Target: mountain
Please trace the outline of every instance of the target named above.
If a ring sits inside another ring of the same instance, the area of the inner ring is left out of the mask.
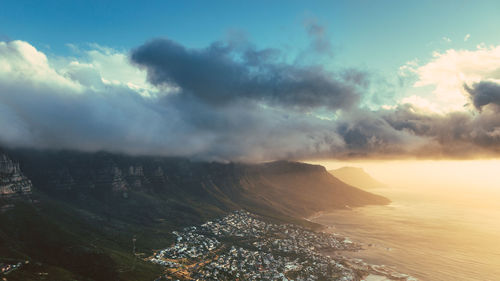
[[[373,204],[385,204],[389,202],[386,198],[372,194],[349,185],[341,181],[328,173],[324,167],[316,165],[310,165],[302,163],[279,161],[253,166],[250,170],[248,184],[242,185],[245,189],[254,191],[255,197],[259,199],[253,203],[265,202],[281,212],[296,217],[301,217],[308,216],[320,211],[327,211],[348,206],[352,207]]]
[[[87,153],[63,151],[10,150],[1,159],[7,159],[9,176],[1,176],[12,181],[16,178],[27,184],[28,178],[32,186],[29,200],[19,197],[0,197],[0,206],[11,206],[0,213],[0,259],[7,257],[15,261],[31,261],[22,269],[9,274],[9,280],[30,280],[46,272],[52,280],[152,280],[161,273],[162,268],[143,261],[141,257],[150,255],[154,249],[168,245],[174,240],[170,231],[191,225],[195,225],[237,209],[245,209],[275,221],[296,223],[311,228],[319,226],[303,219],[319,211],[370,204],[385,204],[389,202],[386,198],[366,192],[346,184],[335,178],[321,166],[285,161],[257,164],[198,162],[180,158],[131,156],[107,153]]]
[[[384,184],[378,181],[371,176],[367,173],[361,168],[353,167],[344,167],[334,170],[328,171],[337,178],[346,183],[353,186],[364,189],[381,188],[385,186]]]

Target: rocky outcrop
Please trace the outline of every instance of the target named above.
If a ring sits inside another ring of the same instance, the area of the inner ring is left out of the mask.
[[[125,191],[128,189],[128,185],[123,176],[122,170],[116,166],[112,164],[112,165],[106,167],[102,169],[98,170],[98,174],[96,182],[96,186],[110,186],[113,191]]]
[[[0,152],[0,196],[8,196],[24,194],[30,194],[32,189],[32,184],[30,180],[26,177],[25,177],[20,168],[18,163],[14,162],[4,153]]]
[[[128,171],[126,176],[126,180],[132,188],[137,189],[139,189],[143,187],[145,179],[144,176],[144,171],[143,166],[139,165],[131,165],[128,167]]]

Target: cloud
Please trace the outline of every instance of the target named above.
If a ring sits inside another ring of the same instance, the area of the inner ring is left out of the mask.
[[[405,131],[412,135],[417,136],[425,140],[412,152],[415,156],[436,158],[447,157],[458,158],[481,157],[487,157],[498,156],[500,152],[500,136],[498,132],[500,128],[500,119],[496,113],[492,112],[485,112],[481,114],[471,114],[467,112],[452,112],[444,115],[440,114],[431,114],[424,112],[420,112],[409,105],[398,107],[395,111],[391,111],[381,114],[381,117],[389,123],[392,128],[399,131]]]
[[[0,142],[9,145],[31,146],[49,148],[69,148],[93,151],[103,149],[109,150],[138,151],[141,145],[152,145],[161,148],[153,136],[155,130],[165,129],[160,110],[156,110],[156,106],[153,100],[144,98],[135,90],[122,84],[105,84],[99,72],[90,62],[80,62],[68,59],[68,64],[58,68],[53,67],[45,55],[26,42],[18,41],[0,42],[0,105],[0,127],[2,131]]]
[[[464,84],[470,85],[485,80],[500,79],[500,46],[491,46],[489,47],[479,46],[474,50],[460,50],[450,49],[442,53],[435,52],[432,59],[428,62],[418,67],[413,66],[412,69],[417,78],[414,87],[431,87],[433,96],[426,97],[431,102],[444,113],[455,111],[459,111],[468,110],[467,104],[469,104],[469,94],[464,88]]]
[[[29,83],[35,86],[44,84],[47,85],[54,85],[61,88],[64,88],[70,91],[78,92],[82,90],[81,86],[77,83],[61,75],[51,68],[45,54],[35,49],[33,46],[26,42],[22,41],[11,41],[9,42],[0,42],[0,78],[3,83],[6,83],[10,81],[17,81],[20,83]]]
[[[120,52],[110,48],[101,46],[97,44],[90,44],[87,46],[78,46],[70,44],[68,46],[74,53],[78,55],[78,58],[58,58],[54,59],[56,66],[61,74],[75,80],[84,86],[93,87],[97,85],[110,85],[127,87],[139,93],[144,96],[153,96],[159,93],[158,89],[147,82],[146,72],[138,68],[131,64],[127,53]]]
[[[491,105],[495,106],[500,110],[500,84],[494,82],[488,81],[481,81],[481,82],[473,84],[472,87],[465,85],[465,88],[470,95],[473,105],[479,110],[486,106]]]
[[[181,89],[181,95],[194,97],[206,103],[220,106],[243,100],[249,102],[260,102],[275,106],[280,106],[308,110],[320,107],[324,107],[333,110],[351,108],[360,98],[360,90],[363,86],[361,77],[356,80],[329,72],[318,65],[299,66],[276,60],[278,50],[266,49],[261,50],[250,47],[242,49],[236,48],[232,45],[220,42],[216,42],[204,49],[189,49],[171,40],[165,39],[155,39],[134,50],[131,56],[133,62],[147,70],[149,82],[157,86],[175,86]]]
[[[183,90],[171,91],[171,84],[159,79],[158,87],[151,84],[141,84],[141,77],[145,78],[146,73],[130,64],[119,52],[95,47],[82,51],[80,58],[67,57],[50,59],[25,41],[2,42],[0,61],[0,127],[2,131],[0,141],[3,145],[92,151],[103,150],[136,154],[169,155],[221,160],[266,160],[280,158],[304,157],[326,153],[333,149],[340,151],[343,144],[331,123],[302,110],[325,105],[334,108],[348,107],[354,102],[342,92],[330,96],[324,89],[318,92],[318,97],[303,96],[296,90],[288,96],[280,89],[269,89],[265,87],[303,87],[304,94],[319,86],[329,87],[337,82],[326,77],[326,72],[316,73],[309,69],[303,69],[288,65],[270,65],[267,73],[283,80],[276,84],[253,67],[267,68],[272,60],[272,50],[246,50],[244,64],[228,56],[221,50],[222,46],[210,47],[214,53],[216,66],[231,78],[239,80],[229,89],[236,91],[245,86],[261,87],[264,92],[225,92],[220,97],[216,90],[224,90],[222,84],[203,84],[210,93],[192,91],[203,89],[190,84],[189,77],[175,75],[187,80],[172,80]],[[196,77],[196,70],[184,68],[188,72],[194,71],[195,81],[202,83],[204,77]],[[283,69],[288,76],[273,72],[276,68]],[[134,84],[140,87],[130,87],[129,77],[137,80]],[[133,68],[123,73],[112,73],[122,68]],[[351,77],[344,83],[349,84],[361,78]],[[158,93],[153,95],[143,95],[151,88]],[[226,67],[241,72],[233,76]],[[219,80],[231,82],[228,78],[215,76]],[[209,65],[202,73],[214,70]],[[181,63],[180,68],[192,65]],[[138,76],[128,75],[136,71]],[[217,101],[208,101],[213,96]]]
[[[310,40],[310,50],[308,51],[313,51],[317,53],[326,55],[333,56],[333,49],[331,41],[326,29],[326,27],[318,23],[316,19],[310,18],[303,23],[305,27]]]
[[[0,141],[1,145],[93,151],[102,150],[135,154],[179,156],[213,160],[256,161],[279,159],[348,158],[452,157],[492,157],[500,155],[500,119],[498,115],[498,88],[494,67],[481,68],[478,77],[487,79],[460,86],[467,101],[474,105],[470,109],[443,113],[421,110],[426,100],[417,99],[374,110],[364,107],[360,101],[371,81],[369,75],[358,69],[342,69],[332,72],[315,65],[294,64],[281,60],[281,51],[274,49],[259,49],[248,42],[214,43],[203,49],[191,49],[166,39],[158,39],[146,43],[128,54],[96,45],[72,48],[78,56],[48,57],[27,42],[20,41],[0,42]],[[433,84],[437,80],[425,80],[427,72],[450,68],[411,65],[413,72],[426,74],[419,80]],[[491,59],[495,48],[489,48],[479,57]],[[441,66],[440,55],[432,62]],[[417,101],[423,104],[420,108],[410,104]],[[463,70],[475,67],[458,64]],[[475,72],[470,70],[465,77],[472,77]],[[474,62],[487,67],[489,62]]]
[[[469,40],[471,35],[470,34],[466,34],[464,38],[464,42],[468,41]]]

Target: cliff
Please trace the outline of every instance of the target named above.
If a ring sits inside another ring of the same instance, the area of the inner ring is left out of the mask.
[[[31,181],[22,173],[18,163],[14,162],[4,153],[0,152],[0,196],[10,196],[24,194],[31,194],[32,185]]]
[[[344,183],[327,172],[324,167],[295,162],[281,161],[259,164],[193,162],[186,159],[161,157],[135,157],[105,153],[47,152],[32,152],[13,153],[23,164],[25,172],[33,182],[37,188],[50,195],[84,199],[91,197],[98,201],[109,200],[113,196],[126,198],[135,193],[142,193],[182,203],[207,204],[222,211],[243,208],[262,209],[296,217],[305,217],[320,211],[371,204],[387,204],[387,199],[361,190]]]

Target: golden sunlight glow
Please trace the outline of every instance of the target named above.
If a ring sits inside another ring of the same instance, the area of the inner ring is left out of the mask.
[[[476,188],[487,189],[500,192],[500,179],[498,174],[500,171],[500,159],[493,159],[491,160],[463,160],[459,161],[443,160],[425,160],[369,161],[308,161],[311,163],[323,165],[329,170],[347,166],[360,167],[377,179],[391,186],[398,187],[438,188],[453,189],[474,189]]]

